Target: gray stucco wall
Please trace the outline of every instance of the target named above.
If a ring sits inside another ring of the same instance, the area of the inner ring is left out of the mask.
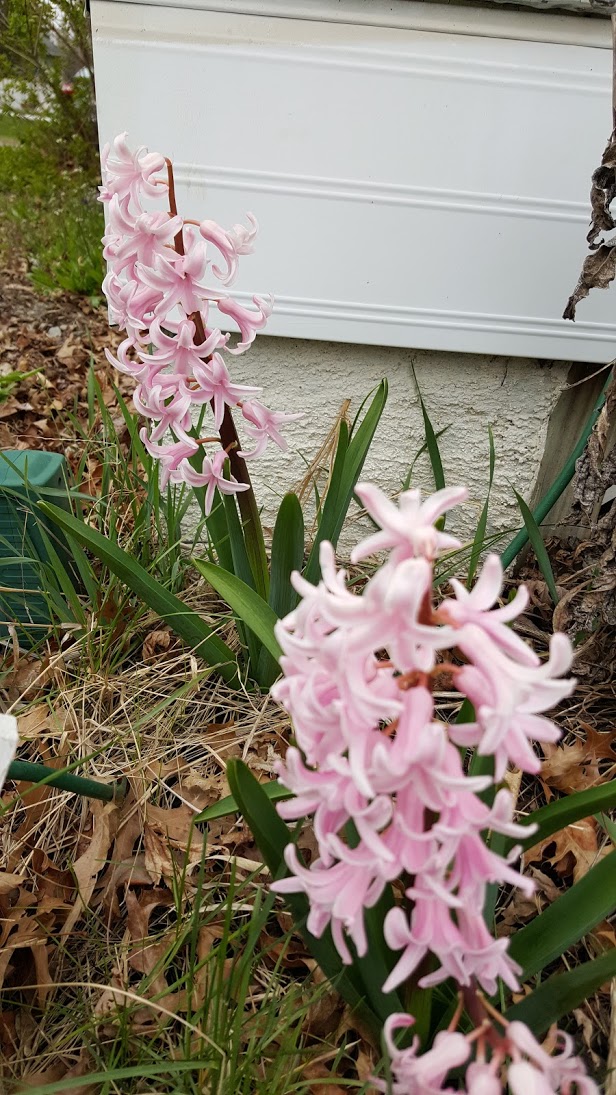
[[[413,376],[413,367],[435,430],[450,427],[439,441],[448,484],[467,483],[471,496],[466,518],[456,522],[462,534],[470,533],[485,498],[488,479],[488,425],[492,426],[496,451],[496,469],[490,518],[492,529],[514,528],[520,523],[512,486],[528,499],[532,492],[544,451],[549,416],[567,379],[567,363],[319,342],[259,336],[251,351],[234,362],[233,377],[239,382],[263,385],[262,401],[277,410],[306,411],[305,421],[288,426],[289,453],[283,454],[272,446],[261,460],[252,463],[251,470],[266,523],[272,522],[280,497],[305,477],[306,465],[318,451],[344,399],[351,399],[351,417],[367,394],[385,375],[389,383],[389,400],[363,474],[392,494],[399,490],[410,463],[424,441],[423,421]],[[426,455],[417,464],[413,483],[432,490],[431,471]],[[360,530],[349,529],[342,546],[352,545]]]

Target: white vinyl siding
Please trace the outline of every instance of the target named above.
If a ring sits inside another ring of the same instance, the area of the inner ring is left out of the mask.
[[[512,11],[493,4],[490,10],[404,0],[286,0],[276,3],[259,0],[171,0],[149,3],[91,0],[100,129],[103,142],[127,128],[131,141],[171,155],[176,165],[180,205],[188,216],[211,217],[232,225],[246,209],[255,213],[261,226],[256,255],[243,263],[241,291],[273,291],[277,304],[267,331],[276,335],[371,344],[601,362],[615,356],[616,296],[598,292],[580,306],[575,326],[559,318],[585,255],[590,175],[599,158],[611,124],[610,20]]]

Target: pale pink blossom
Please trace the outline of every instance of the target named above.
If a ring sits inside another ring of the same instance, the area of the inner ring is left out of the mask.
[[[251,226],[249,230],[241,225],[236,225],[231,231],[225,231],[222,227],[212,220],[201,221],[199,228],[200,234],[206,242],[213,244],[219,251],[226,265],[226,270],[221,269],[216,265],[212,265],[212,270],[216,277],[225,285],[231,285],[237,275],[239,256],[251,253],[254,249],[253,244],[257,231],[257,226],[255,218],[248,215]]]
[[[160,461],[162,481],[184,482],[196,486],[206,486],[206,506],[211,506],[225,456],[204,454],[202,468],[197,470],[192,461],[200,444],[230,446],[230,431],[224,424],[228,407],[243,407],[247,438],[255,445],[249,457],[261,455],[269,439],[287,449],[280,431],[285,423],[301,416],[273,412],[252,397],[262,392],[259,386],[234,384],[221,355],[225,351],[237,355],[248,349],[272,312],[272,298],[253,296],[254,308],[246,308],[230,297],[227,288],[236,277],[240,256],[252,253],[257,229],[256,219],[248,214],[248,226],[236,224],[228,231],[211,220],[186,222],[176,212],[144,209],[144,200],[168,194],[168,182],[156,175],[167,165],[163,157],[141,148],[132,153],[123,133],[103,151],[101,199],[107,206],[107,222],[103,245],[109,269],[103,284],[112,322],[125,330],[127,336],[115,356],[107,352],[109,362],[138,381],[134,400],[136,409],[153,423],[145,448]],[[211,304],[239,325],[241,339],[229,347],[229,335],[208,325]],[[193,420],[203,421],[203,408],[209,403],[212,409],[214,430],[222,430],[226,438],[197,437]],[[229,494],[250,488],[232,479],[217,487]],[[220,264],[210,262],[209,253],[215,249],[221,257]],[[221,284],[212,287],[207,280],[208,269]]]
[[[569,670],[572,660],[572,648],[567,636],[559,633],[551,637],[549,661],[536,665],[523,665],[506,655],[494,642],[485,629],[474,624],[467,624],[459,633],[458,646],[470,660],[469,664],[460,668],[456,675],[456,684],[470,699],[475,709],[477,723],[454,728],[452,735],[459,744],[476,744],[481,755],[494,755],[496,780],[501,779],[509,762],[525,771],[534,773],[539,771],[541,764],[531,747],[532,742],[555,742],[560,736],[560,730],[541,714],[573,692],[576,681],[570,678],[562,679],[562,674]]]
[[[172,336],[166,332],[160,319],[152,319],[149,332],[151,344],[150,353],[140,352],[141,360],[148,368],[150,377],[157,376],[159,383],[166,387],[172,387],[179,383],[192,380],[195,370],[203,365],[204,359],[225,345],[226,337],[218,330],[207,331],[205,342],[196,342],[196,327],[191,319],[180,319]],[[173,366],[172,372],[159,376],[160,371],[168,366]]]
[[[252,299],[256,310],[246,308],[230,297],[216,297],[217,307],[220,312],[231,317],[237,324],[240,330],[240,341],[232,347],[228,346],[228,352],[237,355],[246,351],[254,341],[257,331],[264,328],[273,310],[273,299],[254,295]]]
[[[466,500],[469,492],[464,488],[448,488],[437,492],[422,503],[420,491],[415,489],[408,490],[399,494],[397,507],[377,486],[365,483],[356,485],[356,493],[369,514],[382,530],[370,536],[351,552],[352,562],[357,562],[374,553],[387,550],[392,550],[392,563],[418,555],[432,561],[441,552],[461,547],[459,540],[435,528],[435,522],[452,507]]]
[[[119,372],[138,378],[142,375],[146,367],[140,357],[135,358],[130,356],[130,351],[135,349],[139,345],[136,341],[135,337],[129,337],[122,341],[117,349],[115,357],[106,346],[104,351],[107,359]]]
[[[156,255],[168,255],[175,236],[182,230],[182,219],[178,216],[171,216],[166,212],[141,213],[135,217],[129,212],[130,197],[119,198],[115,193],[109,202],[107,231],[102,241],[104,245],[103,256],[106,260],[112,262],[116,274],[120,274],[126,269],[133,273],[136,261],[147,266],[152,265]]]
[[[199,451],[199,446],[195,440],[177,429],[175,432],[180,434],[178,439],[168,443],[154,443],[148,435],[146,427],[140,430],[140,438],[146,449],[160,464],[161,485],[166,486],[169,481],[182,481],[182,469],[189,464],[189,460]]]
[[[216,490],[223,494],[232,495],[249,489],[248,484],[238,482],[233,476],[225,477],[224,472],[227,456],[225,450],[219,449],[212,455],[204,458],[201,469],[197,470],[187,462],[183,462],[172,476],[173,481],[182,481],[194,487],[206,487],[205,504],[205,513],[211,512],[214,496]]]
[[[109,304],[112,322],[127,331],[128,336],[136,340],[141,331],[147,328],[161,299],[161,293],[149,286],[133,280],[124,282],[111,268],[103,281],[102,288]]]
[[[261,456],[266,447],[268,440],[272,441],[283,451],[287,451],[287,443],[280,431],[282,426],[289,422],[300,420],[305,416],[298,412],[292,414],[272,411],[255,399],[250,399],[243,403],[241,409],[245,424],[245,433],[255,444],[255,448],[248,452],[242,450],[240,454],[245,459],[255,458]]]
[[[503,1088],[498,1075],[498,1060],[489,1063],[475,1061],[468,1066],[465,1078],[465,1088],[468,1095],[502,1095]]]
[[[377,902],[383,891],[386,879],[380,875],[342,862],[326,867],[318,859],[308,870],[300,863],[295,845],[290,843],[285,850],[285,861],[291,873],[285,878],[272,883],[272,888],[279,893],[305,892],[309,897],[310,909],[307,924],[308,931],[317,938],[322,935],[326,927],[330,926],[333,940],[345,964],[352,963],[352,956],[345,940],[346,935],[353,941],[358,954],[365,955],[368,945],[365,931],[363,911]]]
[[[528,601],[528,592],[523,586],[518,589],[513,600],[504,606],[496,609],[492,607],[497,601],[503,585],[503,570],[499,557],[490,553],[484,561],[480,575],[470,592],[457,579],[451,579],[450,583],[455,593],[455,600],[446,599],[435,614],[445,622],[454,624],[459,627],[471,623],[482,628],[501,649],[515,660],[528,665],[539,665],[539,659],[534,652],[508,625],[525,611]]]
[[[236,224],[227,232],[232,241],[236,254],[241,256],[254,253],[254,243],[258,230],[258,224],[256,218],[251,213],[247,213],[246,218],[250,224],[248,228],[242,224]]]
[[[192,425],[190,413],[191,400],[188,393],[177,391],[170,397],[160,385],[147,386],[139,384],[133,393],[133,401],[136,409],[140,415],[156,422],[156,427],[150,432],[150,440],[154,443],[163,439],[168,430],[173,430],[176,434],[181,431],[186,434]]]
[[[528,1027],[522,1022],[514,1021],[507,1025],[506,1034],[510,1053],[513,1059],[508,1071],[508,1081],[513,1095],[524,1095],[560,1092],[564,1095],[572,1095],[573,1091],[578,1095],[599,1095],[599,1089],[589,1077],[583,1064],[574,1054],[573,1039],[563,1031],[556,1031],[555,1036],[558,1052],[547,1052],[545,1047],[540,1045]]]
[[[201,361],[195,366],[193,371],[195,380],[199,386],[198,395],[193,393],[193,400],[200,403],[205,401],[211,402],[214,415],[214,425],[219,430],[227,406],[235,406],[244,398],[258,392],[259,388],[242,385],[233,384],[222,357],[219,353],[213,353],[210,359],[206,362]]]
[[[143,147],[139,148],[133,153],[128,146],[126,139],[128,133],[124,132],[115,138],[111,144],[106,144],[101,153],[103,184],[100,190],[100,199],[105,202],[110,201],[114,195],[122,198],[129,196],[139,209],[142,196],[155,197],[165,194],[168,188],[164,179],[159,181],[152,178],[165,167],[164,157],[156,153],[150,153]]]
[[[207,263],[205,244],[195,244],[186,254],[165,258],[157,255],[151,267],[140,263],[135,264],[135,273],[141,282],[160,294],[160,299],[155,309],[155,316],[160,317],[173,313],[177,307],[187,315],[199,312],[203,301],[209,291],[203,281]]]
[[[382,1080],[372,1080],[377,1090],[393,1095],[435,1095],[439,1093],[454,1093],[454,1088],[444,1086],[449,1072],[465,1063],[469,1056],[470,1047],[466,1038],[458,1032],[443,1031],[437,1034],[431,1049],[419,1055],[419,1039],[415,1037],[410,1048],[398,1049],[394,1041],[395,1030],[411,1027],[415,1021],[411,1015],[396,1013],[387,1018],[384,1028],[385,1041],[390,1060],[393,1082],[391,1088]]]

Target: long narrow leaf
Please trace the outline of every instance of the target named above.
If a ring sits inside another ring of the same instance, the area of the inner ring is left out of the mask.
[[[289,830],[276,811],[258,783],[243,762],[231,759],[227,765],[227,778],[233,794],[250,828],[273,878],[283,877],[287,874],[284,859],[284,849],[291,841]],[[378,1030],[380,1024],[377,1017],[368,1009],[363,1000],[363,985],[352,969],[344,968],[328,932],[318,939],[312,936],[305,926],[309,910],[308,899],[303,893],[285,895],[286,902],[313,955],[323,971],[335,984],[338,990],[352,1007],[358,1009],[372,1028]]]
[[[296,495],[290,492],[283,499],[278,512],[273,533],[271,551],[269,605],[279,619],[287,615],[296,605],[298,597],[291,583],[291,575],[293,571],[301,571],[304,559],[304,523],[301,505]],[[259,660],[257,674],[258,683],[263,687],[269,688],[280,672],[278,661],[263,646]]]
[[[430,460],[436,490],[444,489],[445,485],[445,479],[441,456],[437,438],[422,397],[420,395],[420,402],[424,424],[424,429],[426,436],[426,443]]]
[[[466,586],[470,587],[476,571],[480,555],[483,549],[486,538],[486,533],[489,504],[493,481],[495,466],[495,452],[493,434],[489,425],[489,479],[487,492],[473,541]]]
[[[199,615],[185,605],[125,552],[103,536],[60,508],[48,503],[39,502],[40,509],[73,539],[89,550],[106,565],[146,604],[154,611],[210,665],[217,668],[223,678],[232,685],[238,685],[237,668],[234,654]]]
[[[205,519],[208,535],[216,553],[217,562],[226,570],[233,570],[233,558],[229,538],[229,534],[224,506],[220,493],[216,491],[214,497],[214,501],[211,512]]]
[[[552,976],[527,997],[507,1010],[505,1017],[510,1021],[514,1020],[521,1021],[528,1025],[537,1038],[543,1035],[553,1023],[557,1022],[564,1016],[572,1013],[574,1009],[595,992],[603,984],[616,976],[616,948],[565,973]]]
[[[613,851],[591,868],[583,878],[556,900],[514,936],[509,951],[510,956],[522,967],[524,980],[538,972],[582,938],[599,923],[613,913],[616,906],[616,851]]]
[[[403,491],[408,490],[411,484],[414,469],[416,464],[423,454],[427,451],[428,447],[427,442],[424,442],[413,458],[409,467],[409,469],[403,481],[402,488]],[[437,441],[450,429],[450,423],[436,432],[435,437]]]
[[[282,653],[274,634],[274,629],[277,619],[275,612],[259,594],[239,578],[215,565],[203,560],[194,560],[195,566],[232,610],[257,637],[276,660]]]
[[[558,595],[551,565],[539,527],[529,507],[519,493],[514,489],[516,497],[529,538],[552,600],[554,604],[558,603]]]
[[[284,498],[279,509],[273,533],[271,552],[271,568],[269,603],[278,618],[284,618],[295,606],[299,597],[289,582],[292,571],[301,571],[304,555],[304,523],[301,505],[296,495],[290,492]]]
[[[538,810],[528,817],[528,823],[538,826],[532,835],[522,840],[510,839],[505,846],[507,851],[515,844],[519,845],[525,850],[543,842],[553,834],[578,821],[598,813],[616,808],[616,779],[605,784],[572,794],[554,801]]]
[[[352,497],[387,399],[388,387],[385,378],[379,385],[358,429],[353,434],[344,453],[344,460],[337,454],[334,464],[334,473],[323,506],[321,519],[304,574],[307,580],[314,583],[318,582],[320,573],[319,554],[320,543],[325,539],[336,545],[345,520]],[[344,436],[341,428],[339,442]]]
[[[403,1010],[399,996],[394,992],[385,996],[380,989],[382,969],[377,970],[377,983],[373,981],[375,971],[370,957],[365,965],[365,959],[356,958],[351,966],[344,966],[327,930],[318,940],[309,933],[305,925],[309,907],[305,894],[285,894],[285,900],[313,955],[323,971],[333,982],[342,996],[374,1030],[379,1030],[387,1016],[395,1011]],[[232,791],[253,834],[273,877],[284,877],[286,870],[284,862],[284,848],[291,842],[289,831],[260,785],[241,761],[231,760],[227,766],[227,778]],[[371,947],[377,940],[370,938]],[[379,923],[378,930],[383,931]]]
[[[195,822],[207,822],[234,815],[240,811],[234,795],[228,795],[211,805],[195,818]],[[292,797],[292,793],[275,779],[259,785],[271,802],[283,800]]]

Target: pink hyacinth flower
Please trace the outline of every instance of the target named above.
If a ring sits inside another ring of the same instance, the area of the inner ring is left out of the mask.
[[[103,184],[100,190],[100,200],[108,203],[115,194],[119,198],[130,197],[139,209],[141,195],[156,197],[167,192],[168,187],[165,181],[153,181],[153,176],[165,167],[164,157],[155,153],[148,153],[144,147],[139,148],[133,153],[128,146],[126,139],[128,133],[124,132],[114,139],[111,145],[107,144],[101,152],[101,159]]]
[[[228,458],[225,450],[219,449],[213,456],[204,458],[202,469],[198,471],[186,462],[181,465],[181,477],[184,482],[195,487],[206,487],[204,507],[206,516],[211,512],[216,489],[222,494],[233,495],[250,488],[248,484],[238,482],[234,477],[226,478],[224,474],[225,465]]]
[[[498,1076],[494,1063],[472,1062],[467,1068],[465,1080],[466,1095],[502,1095],[502,1085]]]
[[[140,437],[147,451],[160,462],[161,474],[161,485],[165,487],[170,480],[176,481],[178,469],[184,467],[193,456],[200,450],[196,441],[183,432],[176,426],[173,431],[179,435],[178,440],[166,444],[156,443],[151,440],[145,427],[140,430]],[[178,481],[182,480],[181,473]]]
[[[540,660],[527,644],[507,625],[525,611],[528,601],[528,591],[522,587],[517,590],[514,599],[506,605],[496,609],[492,607],[500,595],[503,583],[503,570],[499,556],[489,553],[483,564],[480,576],[470,592],[456,579],[449,580],[457,599],[444,601],[435,614],[444,621],[460,627],[470,623],[482,628],[502,650],[515,660],[528,665],[538,665]]]
[[[268,440],[272,441],[283,451],[287,451],[288,446],[285,439],[280,432],[281,427],[289,422],[301,420],[305,415],[300,412],[291,414],[271,411],[256,399],[252,399],[244,402],[241,409],[245,424],[245,432],[255,444],[255,448],[248,452],[241,450],[240,455],[245,459],[251,459],[261,456],[266,447]]]
[[[108,228],[103,240],[103,256],[112,266],[117,275],[126,269],[132,274],[136,262],[152,266],[156,255],[167,255],[174,239],[182,227],[182,219],[178,216],[171,217],[167,212],[141,213],[135,217],[129,211],[129,195],[121,199],[115,193],[109,202],[108,213]]]
[[[203,300],[212,298],[212,293],[203,282],[207,263],[205,244],[195,244],[183,255],[177,255],[173,260],[157,256],[153,265],[149,268],[138,262],[135,266],[135,272],[140,281],[160,294],[160,300],[155,309],[155,317],[167,316],[179,307],[187,316],[200,311]]]
[[[545,1091],[551,1094],[558,1091],[568,1095],[575,1090],[577,1095],[599,1095],[599,1089],[589,1077],[583,1064],[574,1054],[574,1046],[571,1037],[562,1031],[556,1032],[561,1052],[549,1053],[539,1044],[525,1023],[514,1021],[508,1024],[506,1032],[513,1060],[508,1071],[508,1081],[513,1095],[528,1095],[536,1092],[540,1095]]]
[[[403,492],[399,495],[397,507],[379,488],[371,484],[363,483],[356,486],[356,493],[369,514],[381,529],[361,542],[351,553],[351,562],[357,562],[379,551],[392,551],[391,561],[396,563],[404,559],[419,556],[431,560],[444,551],[460,547],[460,542],[455,538],[436,529],[434,523],[441,516],[468,497],[468,491],[464,488],[448,488],[437,492],[421,504],[421,491],[413,489]]]
[[[273,297],[266,298],[255,295],[252,299],[257,311],[246,308],[230,297],[224,297],[216,298],[218,310],[222,313],[231,317],[237,324],[240,330],[240,341],[232,347],[228,345],[228,353],[238,355],[246,351],[254,341],[257,331],[264,328],[272,312],[273,306]]]
[[[477,723],[468,727],[470,739],[466,736],[464,726],[453,730],[453,739],[465,743],[473,739],[482,755],[495,755],[495,779],[501,780],[509,762],[532,774],[540,770],[540,762],[530,746],[531,741],[554,742],[560,737],[560,731],[551,721],[541,716],[542,712],[554,706],[574,690],[575,679],[558,679],[571,667],[572,651],[568,638],[562,634],[553,635],[550,642],[550,656],[547,662],[537,666],[523,665],[506,656],[494,643],[484,629],[469,623],[459,631],[458,645],[471,663],[460,668],[456,676],[456,684],[469,697],[476,711]]]
[[[194,368],[194,378],[199,387],[192,394],[193,401],[197,403],[212,402],[214,414],[214,424],[219,430],[227,406],[235,406],[245,397],[260,391],[262,389],[232,383],[230,375],[220,354],[214,353],[208,362],[200,361]]]
[[[398,1049],[394,1041],[394,1032],[398,1029],[412,1027],[415,1018],[407,1014],[394,1013],[386,1019],[384,1030],[385,1041],[390,1060],[393,1082],[391,1089],[384,1081],[372,1079],[377,1090],[393,1095],[437,1095],[444,1092],[454,1094],[454,1088],[443,1086],[450,1071],[461,1066],[469,1057],[470,1047],[465,1037],[457,1032],[441,1031],[436,1037],[432,1048],[418,1056],[419,1041],[416,1037],[408,1049]]]
[[[251,229],[247,229],[240,225],[236,225],[234,230],[226,231],[214,221],[210,220],[201,221],[199,228],[200,234],[206,242],[211,243],[218,249],[226,265],[226,270],[221,269],[216,265],[212,265],[212,270],[216,277],[225,285],[231,285],[237,274],[239,255],[250,253],[253,249],[252,245],[257,229],[256,221],[249,213],[248,217],[251,222]]]

